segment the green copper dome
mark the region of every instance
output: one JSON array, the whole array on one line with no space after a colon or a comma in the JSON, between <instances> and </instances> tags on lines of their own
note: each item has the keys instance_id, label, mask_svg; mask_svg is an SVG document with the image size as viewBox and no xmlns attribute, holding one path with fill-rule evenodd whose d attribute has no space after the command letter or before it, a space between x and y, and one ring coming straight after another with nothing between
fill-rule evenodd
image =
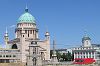
<instances>
[{"instance_id":1,"label":"green copper dome","mask_svg":"<svg viewBox=\"0 0 100 66\"><path fill-rule=\"evenodd\" d=\"M91 40L90 37L86 36L81 39L83 40Z\"/></svg>"},{"instance_id":2,"label":"green copper dome","mask_svg":"<svg viewBox=\"0 0 100 66\"><path fill-rule=\"evenodd\" d=\"M18 20L18 23L35 23L35 18L28 12L28 8L26 8L25 11L25 13L20 16Z\"/></svg>"}]
</instances>

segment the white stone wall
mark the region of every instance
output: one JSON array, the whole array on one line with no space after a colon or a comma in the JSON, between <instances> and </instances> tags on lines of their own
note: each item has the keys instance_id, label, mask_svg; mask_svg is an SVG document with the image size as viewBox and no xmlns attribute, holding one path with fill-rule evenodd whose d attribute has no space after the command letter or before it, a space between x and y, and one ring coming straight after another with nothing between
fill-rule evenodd
<instances>
[{"instance_id":1,"label":"white stone wall","mask_svg":"<svg viewBox=\"0 0 100 66\"><path fill-rule=\"evenodd\" d=\"M84 40L83 45L85 47L91 47L91 41L89 40Z\"/></svg>"},{"instance_id":2,"label":"white stone wall","mask_svg":"<svg viewBox=\"0 0 100 66\"><path fill-rule=\"evenodd\" d=\"M44 48L46 51L44 52L45 56L45 60L50 60L50 41L48 40L46 40L42 42L39 42L40 47Z\"/></svg>"},{"instance_id":3,"label":"white stone wall","mask_svg":"<svg viewBox=\"0 0 100 66\"><path fill-rule=\"evenodd\" d=\"M21 57L22 61L22 62L26 62L26 54L27 54L29 53L25 50L28 50L29 46L29 42L25 40L28 39L34 39L32 40L37 39L38 39L38 29L37 29L35 24L28 23L30 24L26 23L19 23L18 25L17 23L16 34L16 38L20 38L21 50L22 59ZM46 52L44 52L45 56L45 60L50 60L50 36L47 36L45 40L39 43L40 46L46 50ZM27 29L27 33L26 31ZM32 32L31 33L31 31L32 31ZM33 33L33 31L34 31L34 32ZM29 35L28 36L28 34L29 34Z\"/></svg>"}]
</instances>

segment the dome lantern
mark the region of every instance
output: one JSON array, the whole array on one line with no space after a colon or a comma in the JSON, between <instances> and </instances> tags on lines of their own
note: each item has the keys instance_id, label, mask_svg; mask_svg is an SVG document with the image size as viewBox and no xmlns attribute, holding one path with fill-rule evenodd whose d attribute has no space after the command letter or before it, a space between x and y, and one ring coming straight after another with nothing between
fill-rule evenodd
<instances>
[{"instance_id":1,"label":"dome lantern","mask_svg":"<svg viewBox=\"0 0 100 66\"><path fill-rule=\"evenodd\" d=\"M26 5L25 12L28 12L28 7Z\"/></svg>"}]
</instances>

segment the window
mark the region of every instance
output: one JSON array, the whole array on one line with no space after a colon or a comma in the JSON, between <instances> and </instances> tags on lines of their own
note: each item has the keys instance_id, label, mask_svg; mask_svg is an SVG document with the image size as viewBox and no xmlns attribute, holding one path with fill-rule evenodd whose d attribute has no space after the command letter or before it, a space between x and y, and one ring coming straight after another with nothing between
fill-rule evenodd
<instances>
[{"instance_id":1,"label":"window","mask_svg":"<svg viewBox=\"0 0 100 66\"><path fill-rule=\"evenodd\" d=\"M92 54L94 54L94 51L92 51Z\"/></svg>"},{"instance_id":2,"label":"window","mask_svg":"<svg viewBox=\"0 0 100 66\"><path fill-rule=\"evenodd\" d=\"M27 62L26 65L27 66Z\"/></svg>"},{"instance_id":3,"label":"window","mask_svg":"<svg viewBox=\"0 0 100 66\"><path fill-rule=\"evenodd\" d=\"M23 36L24 38L24 35Z\"/></svg>"},{"instance_id":4,"label":"window","mask_svg":"<svg viewBox=\"0 0 100 66\"><path fill-rule=\"evenodd\" d=\"M33 62L33 66L36 65L37 58L36 60L35 56L32 60Z\"/></svg>"},{"instance_id":5,"label":"window","mask_svg":"<svg viewBox=\"0 0 100 66\"><path fill-rule=\"evenodd\" d=\"M91 57L94 58L94 56Z\"/></svg>"},{"instance_id":6,"label":"window","mask_svg":"<svg viewBox=\"0 0 100 66\"><path fill-rule=\"evenodd\" d=\"M32 53L35 54L35 52Z\"/></svg>"},{"instance_id":7,"label":"window","mask_svg":"<svg viewBox=\"0 0 100 66\"><path fill-rule=\"evenodd\" d=\"M91 54L91 52L88 53Z\"/></svg>"},{"instance_id":8,"label":"window","mask_svg":"<svg viewBox=\"0 0 100 66\"><path fill-rule=\"evenodd\" d=\"M9 57L7 54L6 57Z\"/></svg>"},{"instance_id":9,"label":"window","mask_svg":"<svg viewBox=\"0 0 100 66\"><path fill-rule=\"evenodd\" d=\"M87 46L88 45L88 41L86 41Z\"/></svg>"},{"instance_id":10,"label":"window","mask_svg":"<svg viewBox=\"0 0 100 66\"><path fill-rule=\"evenodd\" d=\"M79 55L79 52L78 53Z\"/></svg>"},{"instance_id":11,"label":"window","mask_svg":"<svg viewBox=\"0 0 100 66\"><path fill-rule=\"evenodd\" d=\"M3 56L1 55L0 55L1 58Z\"/></svg>"},{"instance_id":12,"label":"window","mask_svg":"<svg viewBox=\"0 0 100 66\"><path fill-rule=\"evenodd\" d=\"M16 44L13 44L12 47L12 49L18 49Z\"/></svg>"},{"instance_id":13,"label":"window","mask_svg":"<svg viewBox=\"0 0 100 66\"><path fill-rule=\"evenodd\" d=\"M16 57L16 55L13 55L13 57Z\"/></svg>"},{"instance_id":14,"label":"window","mask_svg":"<svg viewBox=\"0 0 100 66\"><path fill-rule=\"evenodd\" d=\"M91 54L89 54L89 58L91 58Z\"/></svg>"},{"instance_id":15,"label":"window","mask_svg":"<svg viewBox=\"0 0 100 66\"><path fill-rule=\"evenodd\" d=\"M20 25L21 27L21 24Z\"/></svg>"},{"instance_id":16,"label":"window","mask_svg":"<svg viewBox=\"0 0 100 66\"><path fill-rule=\"evenodd\" d=\"M31 44L37 44L37 42L36 41L32 41Z\"/></svg>"},{"instance_id":17,"label":"window","mask_svg":"<svg viewBox=\"0 0 100 66\"><path fill-rule=\"evenodd\" d=\"M30 30L30 34L32 34L32 30Z\"/></svg>"},{"instance_id":18,"label":"window","mask_svg":"<svg viewBox=\"0 0 100 66\"><path fill-rule=\"evenodd\" d=\"M100 52L97 52L97 54L100 54Z\"/></svg>"},{"instance_id":19,"label":"window","mask_svg":"<svg viewBox=\"0 0 100 66\"><path fill-rule=\"evenodd\" d=\"M11 57L11 55L8 56Z\"/></svg>"},{"instance_id":20,"label":"window","mask_svg":"<svg viewBox=\"0 0 100 66\"><path fill-rule=\"evenodd\" d=\"M31 44L34 44L34 41L32 41Z\"/></svg>"},{"instance_id":21,"label":"window","mask_svg":"<svg viewBox=\"0 0 100 66\"><path fill-rule=\"evenodd\" d=\"M2 56L5 57L5 55Z\"/></svg>"},{"instance_id":22,"label":"window","mask_svg":"<svg viewBox=\"0 0 100 66\"><path fill-rule=\"evenodd\" d=\"M35 47L35 51L36 53L36 49Z\"/></svg>"},{"instance_id":23,"label":"window","mask_svg":"<svg viewBox=\"0 0 100 66\"><path fill-rule=\"evenodd\" d=\"M34 43L37 44L37 42Z\"/></svg>"},{"instance_id":24,"label":"window","mask_svg":"<svg viewBox=\"0 0 100 66\"><path fill-rule=\"evenodd\" d=\"M26 35L27 34L27 30L25 30Z\"/></svg>"},{"instance_id":25,"label":"window","mask_svg":"<svg viewBox=\"0 0 100 66\"><path fill-rule=\"evenodd\" d=\"M33 29L33 33L34 35L34 31Z\"/></svg>"},{"instance_id":26,"label":"window","mask_svg":"<svg viewBox=\"0 0 100 66\"><path fill-rule=\"evenodd\" d=\"M77 52L74 53L77 54Z\"/></svg>"},{"instance_id":27,"label":"window","mask_svg":"<svg viewBox=\"0 0 100 66\"><path fill-rule=\"evenodd\" d=\"M29 38L29 33L28 36Z\"/></svg>"},{"instance_id":28,"label":"window","mask_svg":"<svg viewBox=\"0 0 100 66\"><path fill-rule=\"evenodd\" d=\"M20 32L21 34L21 29Z\"/></svg>"}]
</instances>

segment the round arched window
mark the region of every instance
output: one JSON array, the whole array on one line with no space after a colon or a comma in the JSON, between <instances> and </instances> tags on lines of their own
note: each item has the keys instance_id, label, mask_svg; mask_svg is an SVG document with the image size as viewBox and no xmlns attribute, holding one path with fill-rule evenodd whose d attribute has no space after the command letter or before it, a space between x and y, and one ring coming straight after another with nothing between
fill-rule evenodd
<instances>
[{"instance_id":1,"label":"round arched window","mask_svg":"<svg viewBox=\"0 0 100 66\"><path fill-rule=\"evenodd\" d=\"M18 49L18 48L16 44L13 44L12 47L12 49Z\"/></svg>"}]
</instances>

